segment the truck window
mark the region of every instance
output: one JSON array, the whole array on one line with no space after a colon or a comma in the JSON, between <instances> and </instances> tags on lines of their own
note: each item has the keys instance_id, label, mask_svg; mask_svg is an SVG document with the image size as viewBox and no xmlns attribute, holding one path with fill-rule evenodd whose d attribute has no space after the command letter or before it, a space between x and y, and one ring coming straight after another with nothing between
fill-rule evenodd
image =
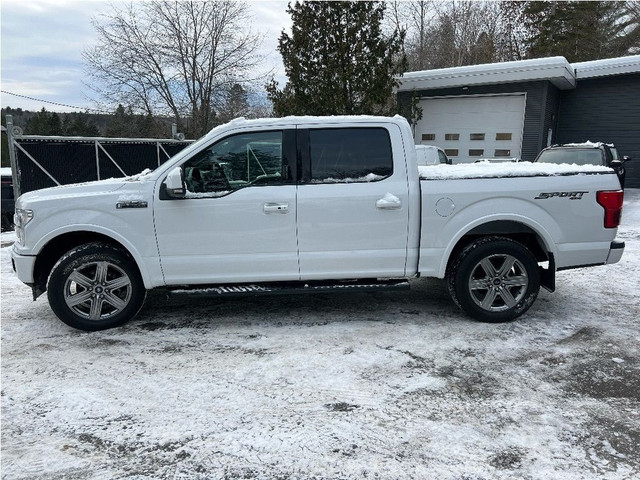
<instances>
[{"instance_id":1,"label":"truck window","mask_svg":"<svg viewBox=\"0 0 640 480\"><path fill-rule=\"evenodd\" d=\"M235 135L225 138L195 156L184 164L184 176L187 189L187 198L222 196L244 187L258 185L270 185L283 183L282 131L274 132L254 132Z\"/></svg>"},{"instance_id":2,"label":"truck window","mask_svg":"<svg viewBox=\"0 0 640 480\"><path fill-rule=\"evenodd\" d=\"M309 133L311 168L311 183L345 183L378 181L393 175L393 163L391 143L388 131L383 128L335 128L333 129L311 129Z\"/></svg>"},{"instance_id":3,"label":"truck window","mask_svg":"<svg viewBox=\"0 0 640 480\"><path fill-rule=\"evenodd\" d=\"M567 149L554 149L543 151L536 162L543 163L566 164L587 165L603 165L602 154L600 150L591 148L585 149L565 148Z\"/></svg>"}]
</instances>

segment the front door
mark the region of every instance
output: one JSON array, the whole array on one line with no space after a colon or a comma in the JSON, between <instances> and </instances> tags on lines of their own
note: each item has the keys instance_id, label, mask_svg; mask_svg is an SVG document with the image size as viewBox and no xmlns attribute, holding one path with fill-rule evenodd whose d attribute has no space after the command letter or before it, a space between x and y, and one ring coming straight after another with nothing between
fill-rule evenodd
<instances>
[{"instance_id":1,"label":"front door","mask_svg":"<svg viewBox=\"0 0 640 480\"><path fill-rule=\"evenodd\" d=\"M296 184L292 177L286 152L288 144L295 141L295 130L245 132L228 136L199 152L181 165L188 193L184 199L163 199L161 192L154 206L154 213L158 246L165 283L170 285L289 280L299 280L296 233Z\"/></svg>"}]
</instances>

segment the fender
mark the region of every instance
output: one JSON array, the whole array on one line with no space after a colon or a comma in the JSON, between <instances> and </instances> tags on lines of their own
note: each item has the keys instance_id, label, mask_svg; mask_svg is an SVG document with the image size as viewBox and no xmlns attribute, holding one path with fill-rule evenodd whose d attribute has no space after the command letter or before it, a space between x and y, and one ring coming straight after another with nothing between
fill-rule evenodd
<instances>
[{"instance_id":1,"label":"fender","mask_svg":"<svg viewBox=\"0 0 640 480\"><path fill-rule=\"evenodd\" d=\"M452 240L447 246L438 273L444 277L449 259L455 247L461 239L476 227L496 221L512 221L523 225L532 229L542 240L547 251L557 256L557 250L551 236L542 225L527 217L511 214L496 214L483 217L465 226Z\"/></svg>"},{"instance_id":2,"label":"fender","mask_svg":"<svg viewBox=\"0 0 640 480\"><path fill-rule=\"evenodd\" d=\"M557 248L555 239L561 235L561 230L555 219L545 210L531 202L512 198L498 198L472 204L463 208L451 217L447 219L441 230L442 239L449 239L445 246L438 270L438 278L444 277L449 259L455 247L462 238L475 228L494 221L510 221L519 223L533 230L542 240L547 251L557 257ZM499 212L506 203L512 212ZM528 214L518 213L513 213L513 211L526 212ZM487 215L488 211L498 212Z\"/></svg>"},{"instance_id":3,"label":"fender","mask_svg":"<svg viewBox=\"0 0 640 480\"><path fill-rule=\"evenodd\" d=\"M88 232L101 234L112 239L122 245L132 257L139 269L145 288L149 289L160 286L164 286L164 283L157 254L153 257L149 258L148 256L145 262L145 258L132 242L122 235L111 229L99 225L87 224L74 224L55 229L44 236L36 243L33 249L33 254L36 255L52 240L59 236L67 233L82 232Z\"/></svg>"}]
</instances>

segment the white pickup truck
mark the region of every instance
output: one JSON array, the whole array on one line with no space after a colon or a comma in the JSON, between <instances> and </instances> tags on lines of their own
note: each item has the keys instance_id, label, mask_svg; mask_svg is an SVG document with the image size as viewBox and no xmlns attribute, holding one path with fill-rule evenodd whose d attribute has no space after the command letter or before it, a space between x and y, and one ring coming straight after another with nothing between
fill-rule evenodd
<instances>
[{"instance_id":1,"label":"white pickup truck","mask_svg":"<svg viewBox=\"0 0 640 480\"><path fill-rule=\"evenodd\" d=\"M407 279L418 276L446 278L451 297L465 312L482 321L495 322L511 320L525 312L535 300L541 285L553 292L556 270L619 262L625 245L615 239L624 199L616 173L604 166L492 164L417 166L412 131L405 118L398 117L293 117L257 120L238 119L215 129L155 170L134 176L30 192L16 200L16 241L11 256L19 279L32 287L34 298L46 291L52 309L67 325L88 331L114 327L136 316L149 289L159 288L190 293L227 294L401 288L408 287Z\"/></svg>"}]
</instances>

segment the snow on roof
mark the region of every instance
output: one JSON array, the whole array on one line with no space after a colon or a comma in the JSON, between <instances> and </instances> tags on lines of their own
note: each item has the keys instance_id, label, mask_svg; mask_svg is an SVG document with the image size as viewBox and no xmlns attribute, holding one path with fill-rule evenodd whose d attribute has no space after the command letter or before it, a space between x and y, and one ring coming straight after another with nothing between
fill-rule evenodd
<instances>
[{"instance_id":1,"label":"snow on roof","mask_svg":"<svg viewBox=\"0 0 640 480\"><path fill-rule=\"evenodd\" d=\"M433 166L419 167L420 178L427 180L485 178L517 177L550 176L577 174L612 173L612 169L604 166L565 164L545 164L525 162L511 163L492 163L487 161L469 164L459 164L453 165L441 164Z\"/></svg>"},{"instance_id":2,"label":"snow on roof","mask_svg":"<svg viewBox=\"0 0 640 480\"><path fill-rule=\"evenodd\" d=\"M338 116L293 116L252 119L247 119L244 117L239 117L234 119L229 122L213 128L206 136L209 137L232 128L250 126L271 126L294 125L328 125L332 124L383 123L389 123L402 124L406 127L409 127L407 120L398 114L392 117L361 115L340 115Z\"/></svg>"},{"instance_id":3,"label":"snow on roof","mask_svg":"<svg viewBox=\"0 0 640 480\"><path fill-rule=\"evenodd\" d=\"M401 83L397 90L401 91L422 90L453 87L543 80L547 80L560 89L567 90L576 88L576 80L596 77L640 72L640 55L630 56L576 63L571 64L562 56L534 59L457 67L410 72L406 72L400 79Z\"/></svg>"},{"instance_id":4,"label":"snow on roof","mask_svg":"<svg viewBox=\"0 0 640 480\"><path fill-rule=\"evenodd\" d=\"M407 72L400 80L402 82L397 91L403 91L451 87L542 80L548 80L561 89L572 89L576 86L574 71L572 67L563 56L545 58L457 67L411 72Z\"/></svg>"},{"instance_id":5,"label":"snow on roof","mask_svg":"<svg viewBox=\"0 0 640 480\"><path fill-rule=\"evenodd\" d=\"M575 75L578 80L582 79L606 76L640 72L640 55L629 56L592 61L575 63L571 65L575 70Z\"/></svg>"},{"instance_id":6,"label":"snow on roof","mask_svg":"<svg viewBox=\"0 0 640 480\"><path fill-rule=\"evenodd\" d=\"M575 143L570 143L562 144L561 147L570 147L589 148L599 148L603 146L605 144L602 142L597 142L585 141L587 142Z\"/></svg>"}]
</instances>

